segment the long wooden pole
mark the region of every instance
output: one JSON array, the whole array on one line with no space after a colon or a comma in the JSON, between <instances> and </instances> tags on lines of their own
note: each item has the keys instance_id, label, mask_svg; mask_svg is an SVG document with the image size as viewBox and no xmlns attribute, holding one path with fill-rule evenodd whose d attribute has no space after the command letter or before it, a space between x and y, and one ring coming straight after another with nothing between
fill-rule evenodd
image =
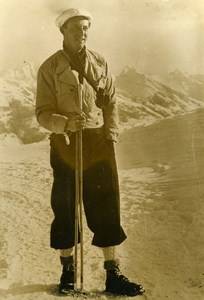
<instances>
[{"instance_id":1,"label":"long wooden pole","mask_svg":"<svg viewBox=\"0 0 204 300\"><path fill-rule=\"evenodd\" d=\"M79 200L79 181L78 183L79 174L78 155L78 133L76 133L76 149L75 168L75 238L74 236L75 242L75 254L74 258L75 258L74 262L75 266L74 281L74 290L78 289L77 288L78 269L78 236L79 218L78 212Z\"/></svg>"},{"instance_id":2,"label":"long wooden pole","mask_svg":"<svg viewBox=\"0 0 204 300\"><path fill-rule=\"evenodd\" d=\"M75 181L76 181L75 186L75 270L74 287L75 291L77 288L78 266L78 238L79 238L78 234L80 233L80 289L83 290L84 273L83 262L83 213L82 215L83 209L83 172L82 141L82 130L76 132L76 160ZM79 109L82 113L82 102L83 104L82 95L83 85L79 83L78 88L78 102L79 100L78 107Z\"/></svg>"}]
</instances>

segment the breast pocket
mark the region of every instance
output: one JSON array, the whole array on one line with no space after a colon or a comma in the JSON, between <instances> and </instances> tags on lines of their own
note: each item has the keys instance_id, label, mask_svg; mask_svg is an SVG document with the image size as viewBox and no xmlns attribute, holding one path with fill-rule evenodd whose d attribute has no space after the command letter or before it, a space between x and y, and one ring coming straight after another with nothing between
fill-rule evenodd
<instances>
[{"instance_id":1,"label":"breast pocket","mask_svg":"<svg viewBox=\"0 0 204 300\"><path fill-rule=\"evenodd\" d=\"M61 97L64 96L69 95L67 96L72 96L76 95L77 90L76 86L72 85L73 84L69 84L62 82L60 82L59 93Z\"/></svg>"},{"instance_id":2,"label":"breast pocket","mask_svg":"<svg viewBox=\"0 0 204 300\"><path fill-rule=\"evenodd\" d=\"M78 84L76 79L72 71L68 69L66 69L61 75L60 73L59 80L59 87L58 92L61 96L68 95L72 95L77 93L77 88Z\"/></svg>"},{"instance_id":3,"label":"breast pocket","mask_svg":"<svg viewBox=\"0 0 204 300\"><path fill-rule=\"evenodd\" d=\"M69 71L65 72L59 76L58 85L58 109L61 113L64 112L64 113L77 111L76 110L76 100L78 96L78 91L77 82L74 76L71 72L72 71Z\"/></svg>"},{"instance_id":4,"label":"breast pocket","mask_svg":"<svg viewBox=\"0 0 204 300\"><path fill-rule=\"evenodd\" d=\"M73 85L60 82L58 93L58 108L61 113L63 112L66 113L71 112L75 112L77 109L76 101L77 97L77 87Z\"/></svg>"}]
</instances>

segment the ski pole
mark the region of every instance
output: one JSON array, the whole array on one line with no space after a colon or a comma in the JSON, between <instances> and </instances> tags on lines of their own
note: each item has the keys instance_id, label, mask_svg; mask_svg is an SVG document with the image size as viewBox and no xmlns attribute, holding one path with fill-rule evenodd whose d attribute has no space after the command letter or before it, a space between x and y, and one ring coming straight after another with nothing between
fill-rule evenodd
<instances>
[{"instance_id":1,"label":"ski pole","mask_svg":"<svg viewBox=\"0 0 204 300\"><path fill-rule=\"evenodd\" d=\"M83 272L84 274L83 265L83 213L82 215L83 209L83 169L82 146L82 130L76 132L76 160L75 181L76 181L75 188L75 268L74 287L75 291L77 288L78 266L78 244L79 232L80 234L80 289L83 290ZM82 95L83 85L79 83L78 88L78 107L81 112L82 110Z\"/></svg>"}]
</instances>

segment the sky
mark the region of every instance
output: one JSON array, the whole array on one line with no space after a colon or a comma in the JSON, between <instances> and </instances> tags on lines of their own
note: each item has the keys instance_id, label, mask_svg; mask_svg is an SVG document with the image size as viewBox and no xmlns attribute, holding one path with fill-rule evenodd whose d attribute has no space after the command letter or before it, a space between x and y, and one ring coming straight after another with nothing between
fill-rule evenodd
<instances>
[{"instance_id":1,"label":"sky","mask_svg":"<svg viewBox=\"0 0 204 300\"><path fill-rule=\"evenodd\" d=\"M200 73L204 74L204 57L203 53L204 39L204 0L199 0L0 0L0 37L1 41L0 54L0 74L4 73L7 69L16 68L27 62L34 62L37 67L47 58L58 50L62 48L62 36L54 22L57 16L65 9L72 7L81 7L89 10L93 16L93 20L89 35L87 47L97 51L105 57L113 74L118 75L125 66L132 66L140 72L147 74L162 74L171 72L178 68L182 71L195 74Z\"/></svg>"}]
</instances>

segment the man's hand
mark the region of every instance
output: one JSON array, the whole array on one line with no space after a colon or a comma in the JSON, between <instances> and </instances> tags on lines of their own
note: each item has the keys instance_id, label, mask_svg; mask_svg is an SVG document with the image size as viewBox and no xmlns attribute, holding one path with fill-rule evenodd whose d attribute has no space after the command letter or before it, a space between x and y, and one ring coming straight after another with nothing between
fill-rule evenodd
<instances>
[{"instance_id":1,"label":"man's hand","mask_svg":"<svg viewBox=\"0 0 204 300\"><path fill-rule=\"evenodd\" d=\"M84 114L76 114L78 113L74 114L70 116L69 117L67 123L65 127L65 132L68 131L74 132L78 131L83 130L86 124L86 118Z\"/></svg>"}]
</instances>

